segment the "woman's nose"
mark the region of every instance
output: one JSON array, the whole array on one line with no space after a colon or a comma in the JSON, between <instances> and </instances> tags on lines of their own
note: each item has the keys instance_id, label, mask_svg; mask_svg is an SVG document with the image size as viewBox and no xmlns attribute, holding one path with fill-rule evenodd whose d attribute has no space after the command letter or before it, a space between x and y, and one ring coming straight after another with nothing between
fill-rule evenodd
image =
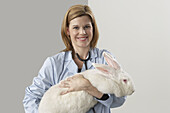
<instances>
[{"instance_id":1,"label":"woman's nose","mask_svg":"<svg viewBox=\"0 0 170 113\"><path fill-rule=\"evenodd\" d=\"M84 28L81 28L80 30L80 34L86 34L86 32Z\"/></svg>"}]
</instances>

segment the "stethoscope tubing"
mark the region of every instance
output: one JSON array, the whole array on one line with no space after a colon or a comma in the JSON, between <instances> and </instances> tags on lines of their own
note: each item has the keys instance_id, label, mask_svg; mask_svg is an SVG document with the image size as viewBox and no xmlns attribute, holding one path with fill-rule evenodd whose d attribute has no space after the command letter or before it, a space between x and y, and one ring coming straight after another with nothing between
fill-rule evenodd
<instances>
[{"instance_id":1,"label":"stethoscope tubing","mask_svg":"<svg viewBox=\"0 0 170 113\"><path fill-rule=\"evenodd\" d=\"M76 53L77 56L79 60L84 62L86 70L88 70L87 63L87 61L90 59L91 55L89 51L89 55L87 59L81 59L78 53Z\"/></svg>"}]
</instances>

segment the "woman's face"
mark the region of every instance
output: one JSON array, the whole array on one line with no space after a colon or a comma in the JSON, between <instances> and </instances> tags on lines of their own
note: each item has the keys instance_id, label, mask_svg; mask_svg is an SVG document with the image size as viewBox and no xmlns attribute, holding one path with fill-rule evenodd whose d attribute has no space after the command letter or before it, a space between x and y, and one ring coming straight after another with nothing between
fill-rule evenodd
<instances>
[{"instance_id":1,"label":"woman's face","mask_svg":"<svg viewBox=\"0 0 170 113\"><path fill-rule=\"evenodd\" d=\"M90 46L90 43L92 39L93 35L93 29L90 17L88 16L80 16L82 17L78 17L70 21L69 27L67 29L67 34L70 35L71 41L74 48L74 49L81 48L88 48L89 50Z\"/></svg>"}]
</instances>

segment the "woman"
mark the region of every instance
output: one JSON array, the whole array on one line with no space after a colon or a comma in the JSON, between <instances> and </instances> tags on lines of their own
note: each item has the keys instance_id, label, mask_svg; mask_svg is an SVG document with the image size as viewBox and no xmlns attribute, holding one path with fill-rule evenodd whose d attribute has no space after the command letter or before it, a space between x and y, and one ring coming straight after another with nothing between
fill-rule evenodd
<instances>
[{"instance_id":1,"label":"woman","mask_svg":"<svg viewBox=\"0 0 170 113\"><path fill-rule=\"evenodd\" d=\"M109 52L105 50L99 50L96 46L98 39L98 31L95 19L90 8L86 5L75 5L70 8L67 12L64 18L61 30L62 39L66 47L66 49L59 53L51 57L47 58L39 72L38 76L34 78L32 85L26 88L26 92L25 97L23 101L25 110L26 113L38 113L38 106L41 99L44 93L52 86L58 83L62 80L69 76L74 75L79 72L84 71L87 69L93 69L92 63L99 63L106 64L106 63L102 54L104 51ZM114 96L114 94L104 94L96 89L90 82L81 75L78 75L71 79L65 80L61 83L60 87L66 87L70 89L65 92L62 92L61 95L63 95L70 92L83 90L87 92L95 98L99 102L94 106L95 107L91 109L86 113L110 113L110 108L119 107L124 103L125 99L124 97L119 98Z\"/></svg>"}]
</instances>

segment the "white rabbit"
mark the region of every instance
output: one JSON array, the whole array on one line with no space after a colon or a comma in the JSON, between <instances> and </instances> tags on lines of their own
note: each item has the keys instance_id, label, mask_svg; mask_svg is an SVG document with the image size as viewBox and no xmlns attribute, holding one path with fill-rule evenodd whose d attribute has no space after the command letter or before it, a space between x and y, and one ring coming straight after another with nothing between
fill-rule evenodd
<instances>
[{"instance_id":1,"label":"white rabbit","mask_svg":"<svg viewBox=\"0 0 170 113\"><path fill-rule=\"evenodd\" d=\"M100 64L93 64L93 66L97 69L93 69L85 71L81 73L84 77L90 81L93 86L103 93L111 94L115 94L115 96L120 97L130 95L134 92L134 85L129 75L124 71L122 69L117 62L112 56L105 52L103 54L106 61L108 65ZM58 83L57 85L52 86L44 95L39 105L39 113L85 113L97 103L93 96L84 91L71 92L64 95L60 95L60 93L67 90L67 88L60 88Z\"/></svg>"}]
</instances>

